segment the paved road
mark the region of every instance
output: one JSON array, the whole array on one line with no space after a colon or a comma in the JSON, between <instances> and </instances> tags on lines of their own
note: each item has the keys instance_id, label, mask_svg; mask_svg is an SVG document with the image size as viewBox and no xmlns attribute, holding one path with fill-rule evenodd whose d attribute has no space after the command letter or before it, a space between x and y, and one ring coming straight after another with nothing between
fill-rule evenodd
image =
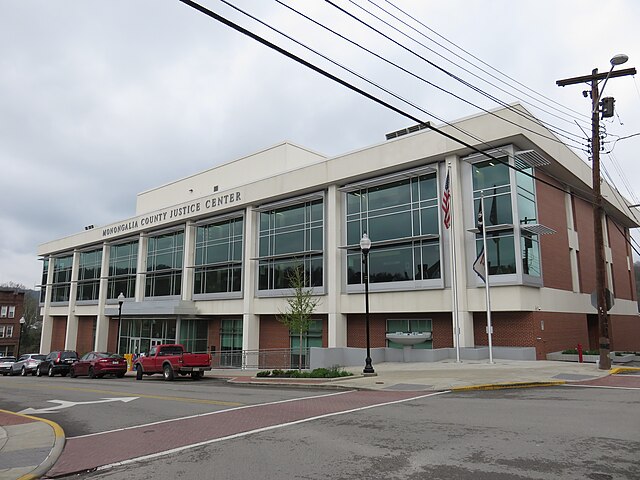
<instances>
[{"instance_id":1,"label":"paved road","mask_svg":"<svg viewBox=\"0 0 640 480\"><path fill-rule=\"evenodd\" d=\"M70 473L108 465L109 470L81 474L79 478L122 479L233 478L459 478L463 479L504 478L578 478L582 479L639 478L636 453L640 448L640 416L636 415L640 400L640 375L623 375L591 381L587 386L460 393L407 392L403 391L343 392L282 388L230 387L218 381L178 382L115 380L6 378L0 384L0 407L16 411L26 408L54 408L51 412L38 415L61 423L69 438L62 456L50 474L66 478ZM117 402L91 403L119 397L136 399L125 404Z\"/></svg>"}]
</instances>

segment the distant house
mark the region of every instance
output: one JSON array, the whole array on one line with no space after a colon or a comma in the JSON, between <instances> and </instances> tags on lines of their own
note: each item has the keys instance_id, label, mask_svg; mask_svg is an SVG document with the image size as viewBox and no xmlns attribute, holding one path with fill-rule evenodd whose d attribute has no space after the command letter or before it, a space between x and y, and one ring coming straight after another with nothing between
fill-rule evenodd
<instances>
[{"instance_id":1,"label":"distant house","mask_svg":"<svg viewBox=\"0 0 640 480\"><path fill-rule=\"evenodd\" d=\"M20 340L20 320L23 316L24 306L25 291L20 289L5 287L0 287L0 356L16 356L18 352L18 348Z\"/></svg>"},{"instance_id":2,"label":"distant house","mask_svg":"<svg viewBox=\"0 0 640 480\"><path fill-rule=\"evenodd\" d=\"M428 129L415 128L393 134L384 142L330 158L286 142L137 195L136 216L44 243L37 251L44 261L41 312L43 316L42 349L113 350L123 353L142 352L160 342L177 341L198 352L245 351L298 347L299 339L276 319L290 293L286 273L296 266L304 268L308 286L320 299L313 326L303 338L304 347L365 347L364 280L359 242L365 231L373 243L369 255L370 277L371 347L400 347L385 335L398 332L430 332L430 339L412 348L438 349L454 346L452 265L456 273L461 348L487 345L484 283L471 268L483 245L476 223L481 196L485 205L484 227L488 236L488 262L492 296L493 346L529 347L540 360L548 353L581 344L587 348L598 348L597 316L590 297L595 288L594 238L590 167L519 105L467 118L439 128L491 154L492 159ZM640 217L617 192L606 183L602 185L606 214L604 218L607 283L616 300L609 317L612 350L640 350L640 329L629 230L640 226ZM445 226L441 201L448 168L450 173L450 222ZM122 292L125 301L120 309L117 298ZM455 258L450 247L455 238ZM472 132L480 141L461 132ZM239 354L231 361L243 362Z\"/></svg>"}]
</instances>

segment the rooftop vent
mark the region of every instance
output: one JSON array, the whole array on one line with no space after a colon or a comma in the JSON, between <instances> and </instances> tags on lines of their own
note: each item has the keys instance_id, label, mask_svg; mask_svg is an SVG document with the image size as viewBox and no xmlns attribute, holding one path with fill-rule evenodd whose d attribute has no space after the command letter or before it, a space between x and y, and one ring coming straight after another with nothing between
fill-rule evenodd
<instances>
[{"instance_id":1,"label":"rooftop vent","mask_svg":"<svg viewBox=\"0 0 640 480\"><path fill-rule=\"evenodd\" d=\"M419 124L409 127L402 129L386 134L386 140L393 139L407 134L416 132L430 127L430 121L425 123Z\"/></svg>"}]
</instances>

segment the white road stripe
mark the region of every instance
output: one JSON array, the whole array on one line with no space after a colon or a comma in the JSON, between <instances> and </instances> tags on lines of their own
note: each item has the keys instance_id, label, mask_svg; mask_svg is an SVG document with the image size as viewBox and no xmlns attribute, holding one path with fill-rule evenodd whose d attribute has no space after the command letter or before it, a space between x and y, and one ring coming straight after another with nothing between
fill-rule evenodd
<instances>
[{"instance_id":1,"label":"white road stripe","mask_svg":"<svg viewBox=\"0 0 640 480\"><path fill-rule=\"evenodd\" d=\"M569 387L591 388L612 389L634 390L640 390L640 387L629 387L607 386L590 385L570 384L564 384L560 386Z\"/></svg>"},{"instance_id":2,"label":"white road stripe","mask_svg":"<svg viewBox=\"0 0 640 480\"><path fill-rule=\"evenodd\" d=\"M99 432L72 437L68 437L67 440L77 439L101 435L116 432L145 427L166 423L217 414L232 411L245 409L291 402L309 399L321 398L339 395L356 391L354 390L346 390L348 391L332 392L334 393L305 397L301 397L252 405L245 405L217 411L198 414L182 417L170 419L144 424L137 425Z\"/></svg>"},{"instance_id":3,"label":"white road stripe","mask_svg":"<svg viewBox=\"0 0 640 480\"><path fill-rule=\"evenodd\" d=\"M246 436L253 434L285 427L339 415L361 411L373 408L416 400L451 392L447 390L399 400L366 406L338 412L330 413L308 418L261 428L192 444L136 458L97 467L97 470L105 470L133 463L152 459L177 453L185 450ZM239 407L236 409L247 408L245 407ZM284 402L272 402L275 404ZM236 410L235 408L229 410Z\"/></svg>"}]
</instances>

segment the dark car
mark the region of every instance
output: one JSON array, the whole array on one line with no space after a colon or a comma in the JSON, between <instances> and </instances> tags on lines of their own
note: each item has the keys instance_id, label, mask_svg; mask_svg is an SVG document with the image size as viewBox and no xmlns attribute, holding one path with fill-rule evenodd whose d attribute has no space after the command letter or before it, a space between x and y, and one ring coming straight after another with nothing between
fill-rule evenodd
<instances>
[{"instance_id":1,"label":"dark car","mask_svg":"<svg viewBox=\"0 0 640 480\"><path fill-rule=\"evenodd\" d=\"M62 376L66 376L68 373L72 364L79 359L76 351L64 350L62 351L53 351L47 355L45 359L36 367L36 374L38 377L45 375L52 377L56 374L60 374Z\"/></svg>"},{"instance_id":2,"label":"dark car","mask_svg":"<svg viewBox=\"0 0 640 480\"><path fill-rule=\"evenodd\" d=\"M16 362L12 365L11 370L11 375L19 375L25 376L29 374L36 375L36 369L40 362L46 358L46 355L30 353L28 354L22 354Z\"/></svg>"},{"instance_id":3,"label":"dark car","mask_svg":"<svg viewBox=\"0 0 640 480\"><path fill-rule=\"evenodd\" d=\"M128 367L126 359L119 354L107 352L88 352L72 365L69 373L72 378L82 375L87 375L91 378L101 378L107 374L112 374L120 378L124 377L127 371Z\"/></svg>"},{"instance_id":4,"label":"dark car","mask_svg":"<svg viewBox=\"0 0 640 480\"><path fill-rule=\"evenodd\" d=\"M10 374L12 365L16 361L16 357L0 357L0 374L6 376Z\"/></svg>"}]
</instances>

